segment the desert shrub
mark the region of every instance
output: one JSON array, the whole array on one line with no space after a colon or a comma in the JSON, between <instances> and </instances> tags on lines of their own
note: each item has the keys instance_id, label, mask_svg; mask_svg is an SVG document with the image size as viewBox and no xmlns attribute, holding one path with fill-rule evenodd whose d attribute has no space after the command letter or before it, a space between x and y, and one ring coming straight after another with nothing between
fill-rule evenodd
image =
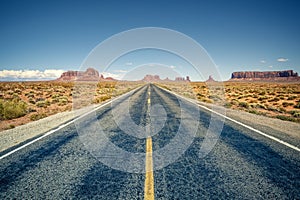
<instances>
[{"instance_id":1,"label":"desert shrub","mask_svg":"<svg viewBox=\"0 0 300 200\"><path fill-rule=\"evenodd\" d=\"M277 115L276 118L287 121L294 121L292 122L297 121L293 118L288 116L282 115Z\"/></svg>"},{"instance_id":2,"label":"desert shrub","mask_svg":"<svg viewBox=\"0 0 300 200\"><path fill-rule=\"evenodd\" d=\"M232 100L229 102L233 105L238 105L239 102L236 100Z\"/></svg>"},{"instance_id":3,"label":"desert shrub","mask_svg":"<svg viewBox=\"0 0 300 200\"><path fill-rule=\"evenodd\" d=\"M15 92L11 90L9 90L5 92L7 93L5 94L11 95Z\"/></svg>"},{"instance_id":4,"label":"desert shrub","mask_svg":"<svg viewBox=\"0 0 300 200\"><path fill-rule=\"evenodd\" d=\"M107 100L111 98L110 96L106 95L105 96L101 96L97 97L94 99L94 103L100 103Z\"/></svg>"},{"instance_id":5,"label":"desert shrub","mask_svg":"<svg viewBox=\"0 0 300 200\"><path fill-rule=\"evenodd\" d=\"M259 91L259 95L265 95L267 93L265 91L261 91L260 93Z\"/></svg>"},{"instance_id":6,"label":"desert shrub","mask_svg":"<svg viewBox=\"0 0 300 200\"><path fill-rule=\"evenodd\" d=\"M297 98L297 96L290 96L286 99L289 100L293 100Z\"/></svg>"},{"instance_id":7,"label":"desert shrub","mask_svg":"<svg viewBox=\"0 0 300 200\"><path fill-rule=\"evenodd\" d=\"M34 121L47 117L48 116L44 113L36 113L38 114L34 114L30 116L30 118L33 122Z\"/></svg>"},{"instance_id":8,"label":"desert shrub","mask_svg":"<svg viewBox=\"0 0 300 200\"><path fill-rule=\"evenodd\" d=\"M59 99L58 105L61 106L66 105L68 102L68 100L64 99Z\"/></svg>"},{"instance_id":9,"label":"desert shrub","mask_svg":"<svg viewBox=\"0 0 300 200\"><path fill-rule=\"evenodd\" d=\"M276 102L280 100L278 97L274 97L274 98L267 101L271 102Z\"/></svg>"},{"instance_id":10,"label":"desert shrub","mask_svg":"<svg viewBox=\"0 0 300 200\"><path fill-rule=\"evenodd\" d=\"M220 99L222 98L217 95L209 95L208 98L213 100L215 101L222 100Z\"/></svg>"},{"instance_id":11,"label":"desert shrub","mask_svg":"<svg viewBox=\"0 0 300 200\"><path fill-rule=\"evenodd\" d=\"M8 128L11 129L15 128L15 126L16 125L10 124Z\"/></svg>"},{"instance_id":12,"label":"desert shrub","mask_svg":"<svg viewBox=\"0 0 300 200\"><path fill-rule=\"evenodd\" d=\"M51 105L51 102L48 100L46 100L45 103L48 107L49 106Z\"/></svg>"},{"instance_id":13,"label":"desert shrub","mask_svg":"<svg viewBox=\"0 0 300 200\"><path fill-rule=\"evenodd\" d=\"M53 92L53 88L49 88L49 89L44 90L49 93L52 93Z\"/></svg>"},{"instance_id":14,"label":"desert shrub","mask_svg":"<svg viewBox=\"0 0 300 200\"><path fill-rule=\"evenodd\" d=\"M3 103L4 105L3 100L0 100L0 113L1 119L4 111L4 107Z\"/></svg>"},{"instance_id":15,"label":"desert shrub","mask_svg":"<svg viewBox=\"0 0 300 200\"><path fill-rule=\"evenodd\" d=\"M58 88L57 88L53 91L59 93L64 93L64 89Z\"/></svg>"},{"instance_id":16,"label":"desert shrub","mask_svg":"<svg viewBox=\"0 0 300 200\"><path fill-rule=\"evenodd\" d=\"M27 93L25 93L25 97L26 95L28 98L32 98L36 95L34 95L34 91L30 91Z\"/></svg>"},{"instance_id":17,"label":"desert shrub","mask_svg":"<svg viewBox=\"0 0 300 200\"><path fill-rule=\"evenodd\" d=\"M57 103L59 102L59 98L53 98L51 101L52 104Z\"/></svg>"},{"instance_id":18,"label":"desert shrub","mask_svg":"<svg viewBox=\"0 0 300 200\"><path fill-rule=\"evenodd\" d=\"M300 118L300 112L294 112L292 115L293 117Z\"/></svg>"},{"instance_id":19,"label":"desert shrub","mask_svg":"<svg viewBox=\"0 0 300 200\"><path fill-rule=\"evenodd\" d=\"M23 116L27 114L27 104L23 101L14 100L6 101L0 100L0 118L6 120L18 118Z\"/></svg>"},{"instance_id":20,"label":"desert shrub","mask_svg":"<svg viewBox=\"0 0 300 200\"><path fill-rule=\"evenodd\" d=\"M197 92L197 97L200 98L206 97L205 96L205 95L198 93Z\"/></svg>"},{"instance_id":21,"label":"desert shrub","mask_svg":"<svg viewBox=\"0 0 300 200\"><path fill-rule=\"evenodd\" d=\"M15 93L20 94L22 93L22 90L17 88L14 90Z\"/></svg>"},{"instance_id":22,"label":"desert shrub","mask_svg":"<svg viewBox=\"0 0 300 200\"><path fill-rule=\"evenodd\" d=\"M299 108L300 110L300 102L299 102L293 107L295 108Z\"/></svg>"},{"instance_id":23,"label":"desert shrub","mask_svg":"<svg viewBox=\"0 0 300 200\"><path fill-rule=\"evenodd\" d=\"M285 109L281 107L277 108L279 109L279 112L284 113L288 112L285 110L287 109Z\"/></svg>"},{"instance_id":24,"label":"desert shrub","mask_svg":"<svg viewBox=\"0 0 300 200\"><path fill-rule=\"evenodd\" d=\"M63 95L56 93L50 96L52 97L50 98L54 99L59 97Z\"/></svg>"},{"instance_id":25,"label":"desert shrub","mask_svg":"<svg viewBox=\"0 0 300 200\"><path fill-rule=\"evenodd\" d=\"M289 106L289 102L282 102L282 106L285 107Z\"/></svg>"},{"instance_id":26,"label":"desert shrub","mask_svg":"<svg viewBox=\"0 0 300 200\"><path fill-rule=\"evenodd\" d=\"M227 108L231 108L232 106L233 105L229 102L227 102L223 105Z\"/></svg>"},{"instance_id":27,"label":"desert shrub","mask_svg":"<svg viewBox=\"0 0 300 200\"><path fill-rule=\"evenodd\" d=\"M275 106L268 105L267 108L267 110L275 112L283 112L277 107L273 107Z\"/></svg>"},{"instance_id":28,"label":"desert shrub","mask_svg":"<svg viewBox=\"0 0 300 200\"><path fill-rule=\"evenodd\" d=\"M27 97L30 98L32 98L36 96L32 93L28 93Z\"/></svg>"},{"instance_id":29,"label":"desert shrub","mask_svg":"<svg viewBox=\"0 0 300 200\"><path fill-rule=\"evenodd\" d=\"M240 107L249 108L249 104L246 102L239 102L239 105Z\"/></svg>"},{"instance_id":30,"label":"desert shrub","mask_svg":"<svg viewBox=\"0 0 300 200\"><path fill-rule=\"evenodd\" d=\"M36 104L37 107L47 107L47 105L46 101L37 101Z\"/></svg>"},{"instance_id":31,"label":"desert shrub","mask_svg":"<svg viewBox=\"0 0 300 200\"><path fill-rule=\"evenodd\" d=\"M256 108L267 109L265 108L267 107L262 104L256 104Z\"/></svg>"},{"instance_id":32,"label":"desert shrub","mask_svg":"<svg viewBox=\"0 0 300 200\"><path fill-rule=\"evenodd\" d=\"M247 112L258 115L261 113L259 111L255 110L250 110Z\"/></svg>"},{"instance_id":33,"label":"desert shrub","mask_svg":"<svg viewBox=\"0 0 300 200\"><path fill-rule=\"evenodd\" d=\"M37 110L32 107L29 107L28 110L29 113L33 112L37 112L35 111Z\"/></svg>"},{"instance_id":34,"label":"desert shrub","mask_svg":"<svg viewBox=\"0 0 300 200\"><path fill-rule=\"evenodd\" d=\"M200 98L199 100L203 102L209 103L213 103L214 101L210 99L206 98Z\"/></svg>"},{"instance_id":35,"label":"desert shrub","mask_svg":"<svg viewBox=\"0 0 300 200\"><path fill-rule=\"evenodd\" d=\"M29 103L34 104L37 102L32 98L29 98L28 101Z\"/></svg>"},{"instance_id":36,"label":"desert shrub","mask_svg":"<svg viewBox=\"0 0 300 200\"><path fill-rule=\"evenodd\" d=\"M249 107L254 108L256 108L257 104L255 103L251 103L250 102Z\"/></svg>"},{"instance_id":37,"label":"desert shrub","mask_svg":"<svg viewBox=\"0 0 300 200\"><path fill-rule=\"evenodd\" d=\"M64 96L60 97L58 99L58 105L61 106L66 105L68 102L68 98Z\"/></svg>"},{"instance_id":38,"label":"desert shrub","mask_svg":"<svg viewBox=\"0 0 300 200\"><path fill-rule=\"evenodd\" d=\"M262 96L257 99L260 100L260 101L268 99L268 97L266 96Z\"/></svg>"},{"instance_id":39,"label":"desert shrub","mask_svg":"<svg viewBox=\"0 0 300 200\"><path fill-rule=\"evenodd\" d=\"M45 98L42 98L40 97L35 100L37 101L45 101Z\"/></svg>"},{"instance_id":40,"label":"desert shrub","mask_svg":"<svg viewBox=\"0 0 300 200\"><path fill-rule=\"evenodd\" d=\"M17 100L21 100L21 99L18 94L14 93L12 96L12 98Z\"/></svg>"},{"instance_id":41,"label":"desert shrub","mask_svg":"<svg viewBox=\"0 0 300 200\"><path fill-rule=\"evenodd\" d=\"M252 94L247 94L249 95L244 95L244 98L252 97Z\"/></svg>"},{"instance_id":42,"label":"desert shrub","mask_svg":"<svg viewBox=\"0 0 300 200\"><path fill-rule=\"evenodd\" d=\"M230 93L231 91L231 89L230 88L226 88L225 91L226 93Z\"/></svg>"}]
</instances>

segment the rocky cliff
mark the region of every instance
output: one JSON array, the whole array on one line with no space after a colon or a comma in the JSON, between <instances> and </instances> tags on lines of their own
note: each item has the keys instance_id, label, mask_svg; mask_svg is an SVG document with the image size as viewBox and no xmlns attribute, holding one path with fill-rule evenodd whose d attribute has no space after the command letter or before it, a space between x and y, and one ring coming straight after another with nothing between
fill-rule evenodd
<instances>
[{"instance_id":1,"label":"rocky cliff","mask_svg":"<svg viewBox=\"0 0 300 200\"><path fill-rule=\"evenodd\" d=\"M85 71L68 71L63 73L57 80L58 81L75 81L73 80L81 81L95 81L106 80L110 80L110 81L114 80L114 79L110 77L106 78L103 77L103 75L99 76L99 72L95 69L91 68L89 68Z\"/></svg>"},{"instance_id":2,"label":"rocky cliff","mask_svg":"<svg viewBox=\"0 0 300 200\"><path fill-rule=\"evenodd\" d=\"M293 72L293 70L286 70L284 71L263 71L265 72L257 71L238 72L233 72L231 76L231 80L273 80L296 80L300 80L300 78L296 72Z\"/></svg>"},{"instance_id":3,"label":"rocky cliff","mask_svg":"<svg viewBox=\"0 0 300 200\"><path fill-rule=\"evenodd\" d=\"M158 82L162 81L158 75L146 75L142 80L142 81L149 82Z\"/></svg>"}]
</instances>

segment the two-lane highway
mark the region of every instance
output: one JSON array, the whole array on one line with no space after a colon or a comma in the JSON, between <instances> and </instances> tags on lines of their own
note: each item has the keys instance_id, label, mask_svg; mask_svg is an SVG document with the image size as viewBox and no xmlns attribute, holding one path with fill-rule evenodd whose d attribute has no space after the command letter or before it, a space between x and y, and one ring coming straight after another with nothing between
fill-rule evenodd
<instances>
[{"instance_id":1,"label":"two-lane highway","mask_svg":"<svg viewBox=\"0 0 300 200\"><path fill-rule=\"evenodd\" d=\"M183 99L179 100L176 96L154 85L149 84L96 111L96 115L91 114L68 126L0 160L0 199L7 199L154 199L258 199L300 199L300 157L298 151L276 142L229 120L226 120L217 144L207 156L200 158L199 153L207 132L212 114ZM178 145L167 148L175 140ZM177 137L181 129L185 136ZM159 153L165 147L166 151ZM99 131L100 126L103 132Z\"/></svg>"}]
</instances>

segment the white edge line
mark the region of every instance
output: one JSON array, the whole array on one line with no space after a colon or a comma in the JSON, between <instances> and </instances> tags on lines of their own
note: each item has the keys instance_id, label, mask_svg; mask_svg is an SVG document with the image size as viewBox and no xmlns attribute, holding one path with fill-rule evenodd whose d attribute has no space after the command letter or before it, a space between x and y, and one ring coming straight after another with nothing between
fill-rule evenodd
<instances>
[{"instance_id":1,"label":"white edge line","mask_svg":"<svg viewBox=\"0 0 300 200\"><path fill-rule=\"evenodd\" d=\"M222 117L235 123L251 130L259 134L277 142L295 150L299 152L300 152L300 148L297 147L284 141L277 138L273 136L267 134L250 126L238 121L227 116L217 112L211 109L206 107L206 106L201 105L200 106L196 100L189 99L180 95L177 94L171 91L170 91L158 86L158 87L183 99L184 99L189 102L197 105L198 106L211 112Z\"/></svg>"},{"instance_id":2,"label":"white edge line","mask_svg":"<svg viewBox=\"0 0 300 200\"><path fill-rule=\"evenodd\" d=\"M141 86L120 96L117 97L105 103L98 106L92 110L64 124L63 124L56 128L47 132L41 136L19 147L1 156L0 159L1 160L22 149L44 138L52 134L57 131L58 131L80 119L90 114L107 105L123 97L124 97L143 87L145 85Z\"/></svg>"}]
</instances>

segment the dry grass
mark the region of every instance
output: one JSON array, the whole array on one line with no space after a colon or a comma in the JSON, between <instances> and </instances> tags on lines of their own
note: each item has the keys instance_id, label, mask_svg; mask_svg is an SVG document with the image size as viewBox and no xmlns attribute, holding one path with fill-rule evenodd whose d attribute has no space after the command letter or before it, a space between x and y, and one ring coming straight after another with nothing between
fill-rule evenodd
<instances>
[{"instance_id":1,"label":"dry grass","mask_svg":"<svg viewBox=\"0 0 300 200\"><path fill-rule=\"evenodd\" d=\"M72 110L74 99L77 98L77 103L75 108L79 108L85 106L96 103L100 103L111 98L122 94L142 84L141 83L133 82L101 82L97 83L93 82L84 82L80 83L66 82L47 81L43 82L0 82L0 131L7 129L49 116L60 112Z\"/></svg>"},{"instance_id":2,"label":"dry grass","mask_svg":"<svg viewBox=\"0 0 300 200\"><path fill-rule=\"evenodd\" d=\"M200 101L224 106L225 107L257 114L289 121L300 122L300 83L272 83L250 82L232 82L216 83L193 82L191 83L164 83L163 85L171 90L189 97L194 97Z\"/></svg>"}]
</instances>

